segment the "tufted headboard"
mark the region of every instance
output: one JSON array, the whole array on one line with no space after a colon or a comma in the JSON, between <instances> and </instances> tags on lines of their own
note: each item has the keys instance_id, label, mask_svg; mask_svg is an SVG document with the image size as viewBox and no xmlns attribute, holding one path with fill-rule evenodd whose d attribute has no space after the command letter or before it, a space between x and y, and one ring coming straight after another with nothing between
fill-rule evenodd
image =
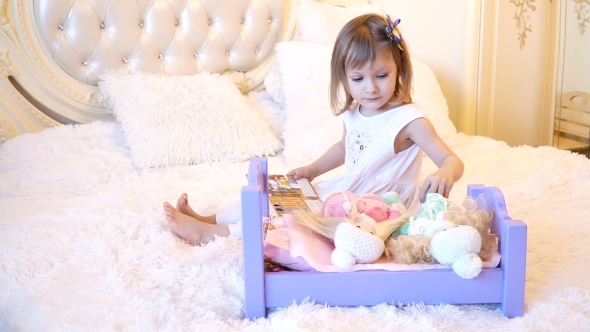
<instances>
[{"instance_id":1,"label":"tufted headboard","mask_svg":"<svg viewBox=\"0 0 590 332\"><path fill-rule=\"evenodd\" d=\"M264 63L280 35L283 26L285 2L274 0L255 0L241 1L231 0L115 1L60 1L56 4L56 0L34 0L32 8L39 37L46 51L62 69L81 82L96 85L100 74L109 69L127 68L133 71L146 71L163 74L180 75L194 74L204 71L216 72L235 71L249 72ZM246 82L249 89L258 82Z\"/></svg>"},{"instance_id":2,"label":"tufted headboard","mask_svg":"<svg viewBox=\"0 0 590 332\"><path fill-rule=\"evenodd\" d=\"M292 14L292 0L15 0L0 0L0 72L2 76L0 88L0 143L21 133L33 132L62 123L83 123L95 120L112 120L112 115L96 86L100 75L107 70L124 69L174 75L188 75L204 71L229 74L244 93L260 86L270 66L274 47L277 42L291 39L296 28Z\"/></svg>"}]
</instances>

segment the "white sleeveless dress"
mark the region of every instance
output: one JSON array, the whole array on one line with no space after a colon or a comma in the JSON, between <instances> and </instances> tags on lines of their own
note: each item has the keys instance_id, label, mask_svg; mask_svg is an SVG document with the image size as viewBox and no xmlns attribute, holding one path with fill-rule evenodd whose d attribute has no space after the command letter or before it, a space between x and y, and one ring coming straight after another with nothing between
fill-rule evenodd
<instances>
[{"instance_id":1,"label":"white sleeveless dress","mask_svg":"<svg viewBox=\"0 0 590 332\"><path fill-rule=\"evenodd\" d=\"M427 116L413 105L404 105L371 117L365 117L359 111L359 104L343 114L344 122L346 129L345 147L346 151L345 162L348 173L313 185L323 201L332 193L337 192L349 191L357 195L368 193L373 193L380 196L389 191L394 191L398 193L409 212L415 214L420 211L419 190L421 183L420 174L423 155L422 149L416 143L407 149L396 154L394 150L394 140L402 129L413 120Z\"/></svg>"}]
</instances>

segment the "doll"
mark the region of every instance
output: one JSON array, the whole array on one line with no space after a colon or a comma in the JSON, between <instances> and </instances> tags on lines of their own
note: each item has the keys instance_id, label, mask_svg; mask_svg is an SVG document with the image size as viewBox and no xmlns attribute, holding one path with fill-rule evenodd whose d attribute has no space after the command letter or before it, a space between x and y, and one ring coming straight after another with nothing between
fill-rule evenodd
<instances>
[{"instance_id":1,"label":"doll","mask_svg":"<svg viewBox=\"0 0 590 332\"><path fill-rule=\"evenodd\" d=\"M349 192L333 194L327 198L323 208L323 216L296 210L293 214L298 222L304 226L333 241L335 248L331 255L331 261L333 265L343 268L349 268L358 263L370 263L381 257L385 249L384 240L388 238L391 233L408 221L408 216L405 210L396 205L397 194L391 193L386 194L389 201L394 203L389 204L373 194L357 196Z\"/></svg>"},{"instance_id":2,"label":"doll","mask_svg":"<svg viewBox=\"0 0 590 332\"><path fill-rule=\"evenodd\" d=\"M417 263L425 263L430 264L434 263L449 264L445 262L440 262L433 256L431 244L438 231L452 227L470 227L475 230L461 230L465 234L476 231L480 236L473 234L463 236L469 238L474 238L481 243L477 251L479 258L484 260L490 257L497 251L498 241L497 236L490 233L489 225L493 217L493 212L479 209L476 202L471 198L467 198L464 203L464 210L457 206L446 204L446 199L442 198L445 203L442 207L440 197L436 197L436 204L423 204L423 213L415 217L411 218L409 223L403 226L386 241L385 255L395 262L408 264ZM433 213L437 214L433 221ZM428 209L431 213L424 213Z\"/></svg>"},{"instance_id":3,"label":"doll","mask_svg":"<svg viewBox=\"0 0 590 332\"><path fill-rule=\"evenodd\" d=\"M395 193L391 192L384 194L388 202L373 194L366 194L357 196L349 192L339 192L330 195L325 201L323 207L321 216L303 213L297 213L299 221L305 226L330 239L334 239L336 228L341 222L360 223L357 226L368 230L367 226L362 225L372 225L374 234L383 240L387 239L393 232L403 225L409 220L409 216L401 203L399 203L399 196ZM369 220L373 220L374 224Z\"/></svg>"}]
</instances>

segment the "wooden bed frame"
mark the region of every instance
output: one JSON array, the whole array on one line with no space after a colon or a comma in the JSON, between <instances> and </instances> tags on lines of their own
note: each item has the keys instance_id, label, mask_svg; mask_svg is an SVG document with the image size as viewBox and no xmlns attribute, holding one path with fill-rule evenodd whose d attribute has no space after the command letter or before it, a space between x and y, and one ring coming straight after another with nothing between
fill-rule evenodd
<instances>
[{"instance_id":1,"label":"wooden bed frame","mask_svg":"<svg viewBox=\"0 0 590 332\"><path fill-rule=\"evenodd\" d=\"M491 230L498 235L501 258L499 266L495 268L484 268L476 279L463 279L450 269L441 269L414 271L386 271L376 270L339 273L305 272L264 272L262 217L269 217L268 188L268 166L266 158L253 158L250 163L248 173L248 185L241 189L242 209L245 294L245 317L252 319L266 316L266 308L288 306L309 299L319 303L337 306L375 305L380 303L407 304L413 303L436 304L440 303L465 304L499 303L502 313L508 317L523 316L524 302L527 238L527 227L521 220L512 220L508 215L503 195L498 188L479 185L468 185L467 195L483 201L486 209L493 210L494 214Z\"/></svg>"}]
</instances>

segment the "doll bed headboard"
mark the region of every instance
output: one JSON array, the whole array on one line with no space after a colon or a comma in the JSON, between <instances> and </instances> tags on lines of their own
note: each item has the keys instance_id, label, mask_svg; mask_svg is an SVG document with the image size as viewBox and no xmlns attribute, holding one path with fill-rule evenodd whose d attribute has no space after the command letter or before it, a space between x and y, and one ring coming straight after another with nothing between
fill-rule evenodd
<instances>
[{"instance_id":1,"label":"doll bed headboard","mask_svg":"<svg viewBox=\"0 0 590 332\"><path fill-rule=\"evenodd\" d=\"M372 270L336 273L328 273L313 271L294 271L264 272L264 265L262 217L269 217L268 186L268 164L266 158L253 158L250 163L248 174L248 185L243 187L241 192L242 208L245 297L245 312L247 318L265 317L267 308L287 306L307 299L323 304L342 306L374 305L382 303L406 304L413 303L436 304L441 303L464 304L499 303L502 313L508 317L523 316L524 306L527 240L527 227L521 220L512 220L507 213L503 194L498 188L479 185L468 185L467 195L475 198L480 207L495 212L490 230L498 236L501 259L498 267L483 269L477 278L471 279L462 279L450 269L405 271L392 271Z\"/></svg>"},{"instance_id":2,"label":"doll bed headboard","mask_svg":"<svg viewBox=\"0 0 590 332\"><path fill-rule=\"evenodd\" d=\"M0 72L3 76L0 88L0 143L21 133L33 132L62 123L84 123L96 120L112 120L112 115L96 85L100 74L111 69L124 69L174 75L186 75L206 71L231 75L242 91L248 91L260 85L268 68L275 44L280 41L291 39L295 26L291 14L292 0L237 0L135 1L109 1L1 0L0 5Z\"/></svg>"}]
</instances>

